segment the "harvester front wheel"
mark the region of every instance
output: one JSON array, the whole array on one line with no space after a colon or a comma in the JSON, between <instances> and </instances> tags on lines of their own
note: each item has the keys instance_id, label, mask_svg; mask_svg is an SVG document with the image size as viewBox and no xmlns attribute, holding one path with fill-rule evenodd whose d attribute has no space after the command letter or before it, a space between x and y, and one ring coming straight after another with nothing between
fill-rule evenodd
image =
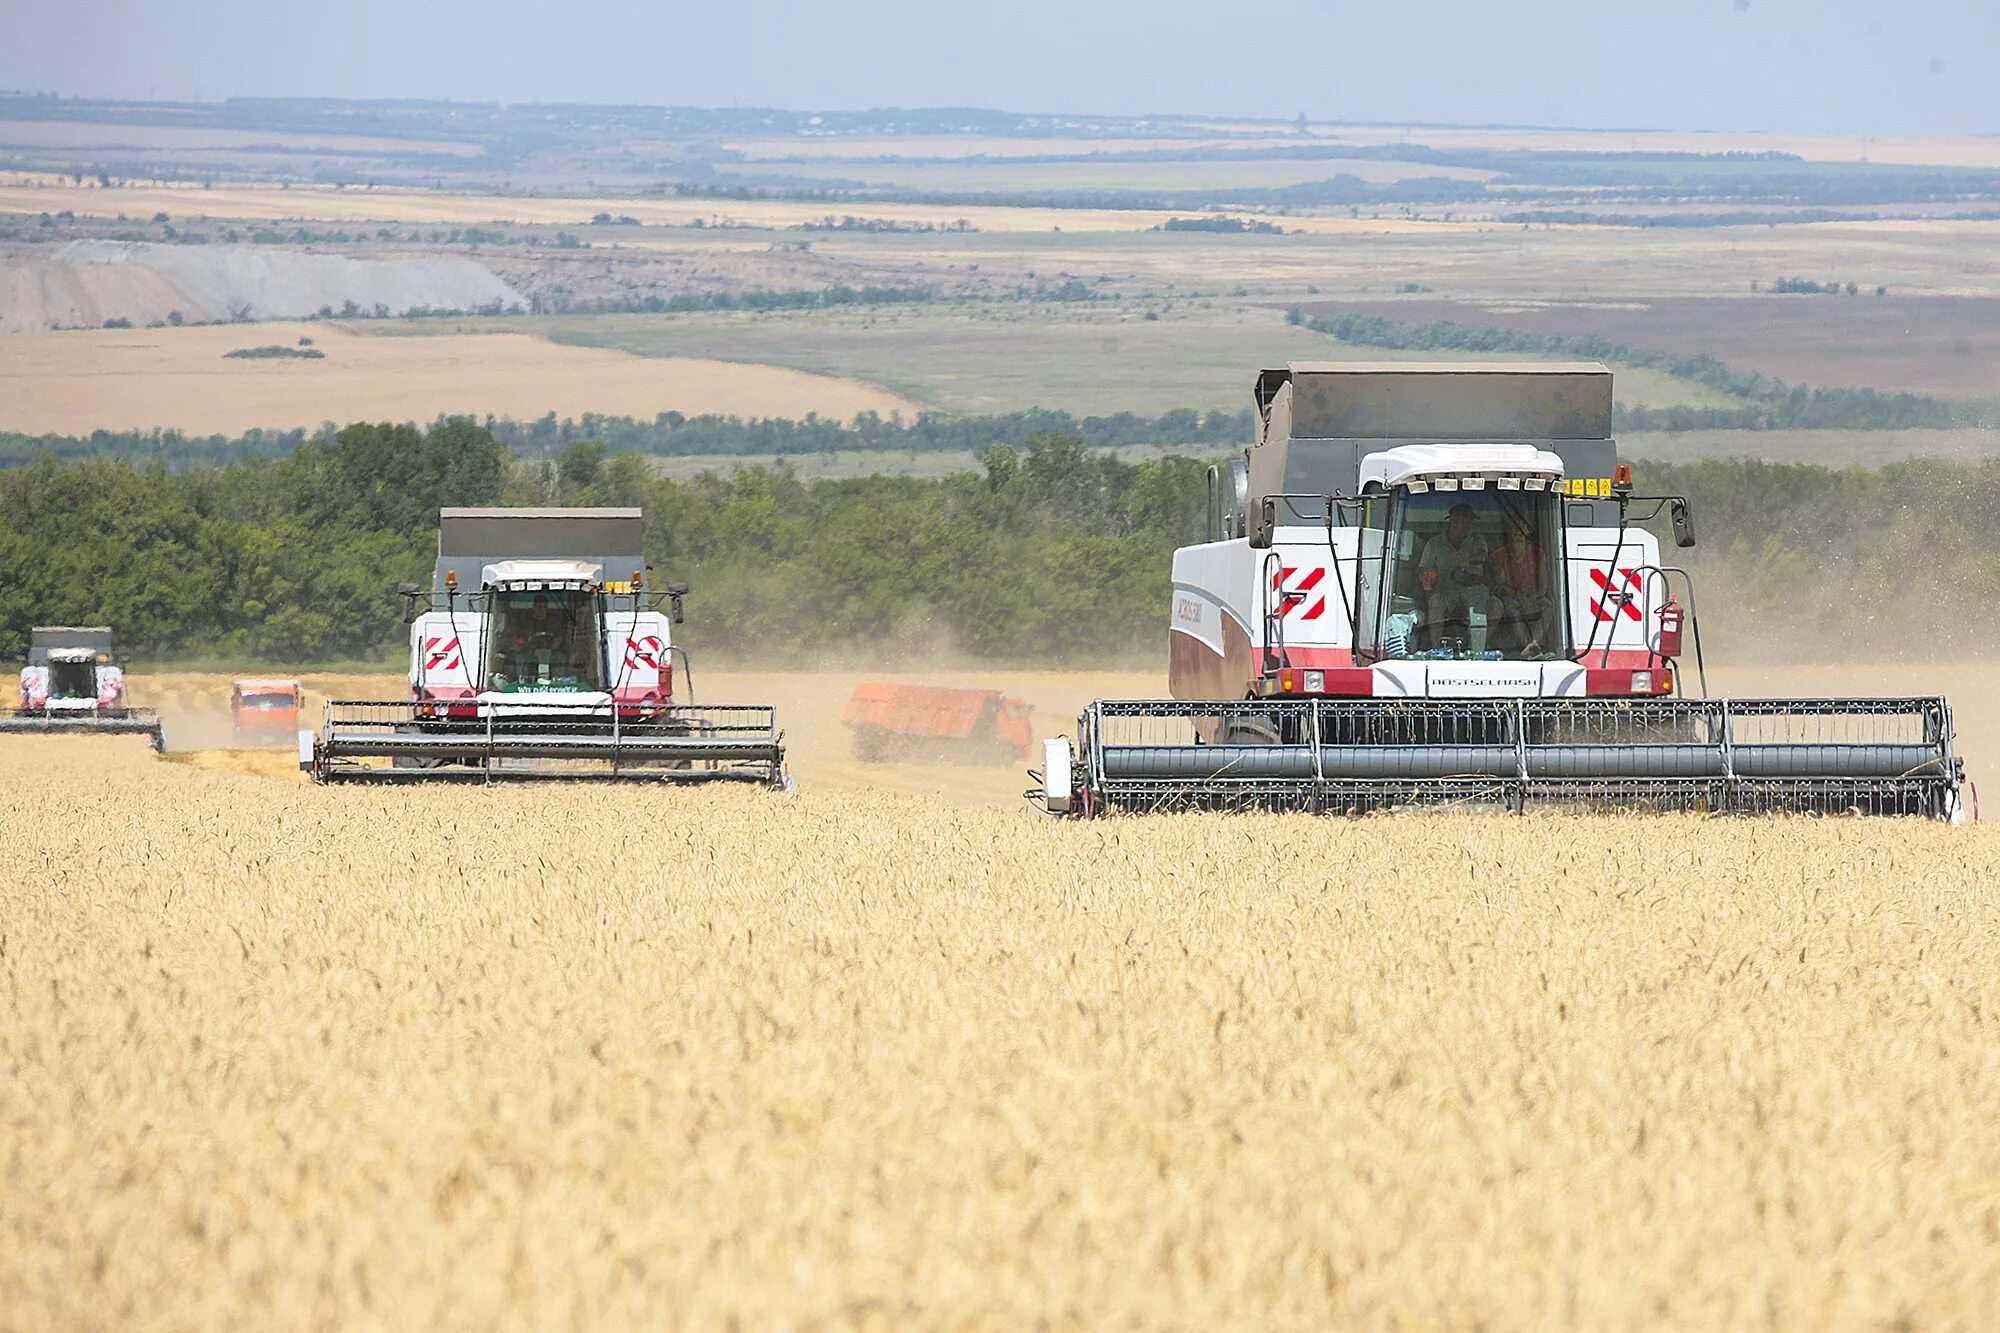
<instances>
[{"instance_id":1,"label":"harvester front wheel","mask_svg":"<svg viewBox=\"0 0 2000 1333\"><path fill-rule=\"evenodd\" d=\"M1277 745L1280 739L1277 727L1271 720L1261 717L1228 716L1217 725L1216 743L1222 745Z\"/></svg>"},{"instance_id":2,"label":"harvester front wheel","mask_svg":"<svg viewBox=\"0 0 2000 1333\"><path fill-rule=\"evenodd\" d=\"M436 769L446 767L451 761L443 758L420 756L396 755L391 760L392 767L398 769ZM399 734L423 734L426 729L418 725L397 725L394 730Z\"/></svg>"}]
</instances>

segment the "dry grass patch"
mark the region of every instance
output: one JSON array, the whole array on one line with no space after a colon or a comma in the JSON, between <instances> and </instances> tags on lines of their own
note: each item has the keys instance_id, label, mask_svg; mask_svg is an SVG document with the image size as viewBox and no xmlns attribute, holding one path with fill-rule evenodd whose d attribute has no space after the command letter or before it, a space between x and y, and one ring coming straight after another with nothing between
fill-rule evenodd
<instances>
[{"instance_id":1,"label":"dry grass patch","mask_svg":"<svg viewBox=\"0 0 2000 1333\"><path fill-rule=\"evenodd\" d=\"M886 796L632 790L374 792L302 788L153 761L139 742L0 739L0 995L1 1304L11 1326L501 1326L686 1324L1344 1326L1990 1326L2000 1314L2000 1062L1989 1030L2000 966L2000 833L1853 821L1163 818L1075 826Z\"/></svg>"},{"instance_id":2,"label":"dry grass patch","mask_svg":"<svg viewBox=\"0 0 2000 1333\"><path fill-rule=\"evenodd\" d=\"M871 384L778 367L685 358L644 358L613 350L567 346L525 334L451 335L417 338L361 337L324 323L231 325L149 330L89 330L0 334L0 429L34 433L86 434L92 430L170 427L201 434L367 420L430 420L441 414L496 415L532 419L552 410L566 417L589 412L650 418L662 411L798 418L810 412L845 421L862 411L915 416L917 403ZM324 360L227 360L233 348L292 343L310 336Z\"/></svg>"}]
</instances>

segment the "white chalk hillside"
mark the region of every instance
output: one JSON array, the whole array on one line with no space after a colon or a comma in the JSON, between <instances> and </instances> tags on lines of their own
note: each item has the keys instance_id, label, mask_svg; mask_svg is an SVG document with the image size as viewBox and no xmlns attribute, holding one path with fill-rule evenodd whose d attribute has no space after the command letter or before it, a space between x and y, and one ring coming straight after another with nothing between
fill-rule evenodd
<instances>
[{"instance_id":1,"label":"white chalk hillside","mask_svg":"<svg viewBox=\"0 0 2000 1333\"><path fill-rule=\"evenodd\" d=\"M42 254L24 247L0 251L0 331L100 327L109 319L126 319L141 327L178 310L187 321L297 318L327 307L340 311L349 300L366 312L384 306L395 315L416 307L471 310L497 303L526 305L520 294L484 266L464 257L359 258L268 247L171 245L79 239Z\"/></svg>"}]
</instances>

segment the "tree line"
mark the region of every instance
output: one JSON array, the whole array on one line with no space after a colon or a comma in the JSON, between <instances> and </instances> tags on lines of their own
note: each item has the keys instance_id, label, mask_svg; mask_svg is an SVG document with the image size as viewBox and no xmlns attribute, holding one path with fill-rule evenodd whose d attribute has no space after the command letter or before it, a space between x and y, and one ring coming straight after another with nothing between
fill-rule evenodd
<instances>
[{"instance_id":1,"label":"tree line","mask_svg":"<svg viewBox=\"0 0 2000 1333\"><path fill-rule=\"evenodd\" d=\"M551 413L530 421L488 416L481 425L501 443L520 455L547 454L577 441L600 440L611 452L666 457L697 455L800 455L851 452L964 452L977 456L995 443L1021 447L1038 434L1075 434L1091 449L1136 445L1213 446L1247 443L1251 437L1250 411L1176 409L1149 416L1129 412L1080 417L1064 411L1039 408L997 415L963 416L925 412L912 420L865 411L848 423L811 414L802 419L688 415L672 411L645 418L588 413L572 419ZM336 436L330 423L315 430L251 430L237 436L188 434L175 430L96 431L86 436L38 435L0 432L0 467L23 465L46 453L60 462L119 456L158 463L170 470L288 456L311 441L328 442Z\"/></svg>"},{"instance_id":2,"label":"tree line","mask_svg":"<svg viewBox=\"0 0 2000 1333\"><path fill-rule=\"evenodd\" d=\"M41 458L0 472L0 662L18 661L34 623L112 623L140 660L203 659L290 666L357 659L400 662L405 634L393 584L429 580L439 506L454 504L643 505L655 578L691 581L687 643L743 660L806 662L830 650L906 660L961 653L1012 664L1164 661L1171 552L1203 532L1206 459L1188 456L1127 465L1071 433L1048 431L989 447L978 465L952 476L803 480L788 468L757 467L681 480L658 477L642 456L579 439L552 457L518 459L485 427L461 419L429 427L356 424L276 458L170 470L157 461ZM1695 502L1704 544L1690 552L1711 661L1965 656L2000 650L2000 624L1952 610L2000 601L2000 554L1985 537L2000 521L2000 463L1904 462L1876 470L1707 460L1678 466L1638 464L1641 491L1687 493Z\"/></svg>"}]
</instances>

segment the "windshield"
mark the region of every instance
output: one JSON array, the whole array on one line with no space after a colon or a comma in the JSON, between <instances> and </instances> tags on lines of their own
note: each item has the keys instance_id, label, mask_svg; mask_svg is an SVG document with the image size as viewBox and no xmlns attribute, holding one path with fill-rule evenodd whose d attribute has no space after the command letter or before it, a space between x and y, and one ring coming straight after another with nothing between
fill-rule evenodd
<instances>
[{"instance_id":1,"label":"windshield","mask_svg":"<svg viewBox=\"0 0 2000 1333\"><path fill-rule=\"evenodd\" d=\"M50 661L49 666L49 697L57 699L94 699L97 694L94 664L90 662L62 661Z\"/></svg>"},{"instance_id":2,"label":"windshield","mask_svg":"<svg viewBox=\"0 0 2000 1333\"><path fill-rule=\"evenodd\" d=\"M240 701L240 707L248 710L263 711L276 711L293 709L295 705L293 696L288 693L259 693L242 695Z\"/></svg>"},{"instance_id":3,"label":"windshield","mask_svg":"<svg viewBox=\"0 0 2000 1333\"><path fill-rule=\"evenodd\" d=\"M1484 660L1555 660L1568 656L1568 639L1562 570L1563 539L1561 497L1555 492L1488 489L1397 495L1389 507L1378 586L1379 654L1385 659Z\"/></svg>"},{"instance_id":4,"label":"windshield","mask_svg":"<svg viewBox=\"0 0 2000 1333\"><path fill-rule=\"evenodd\" d=\"M604 689L596 595L584 589L499 590L491 593L488 613L490 629L485 688L496 691L541 690L596 692Z\"/></svg>"}]
</instances>

